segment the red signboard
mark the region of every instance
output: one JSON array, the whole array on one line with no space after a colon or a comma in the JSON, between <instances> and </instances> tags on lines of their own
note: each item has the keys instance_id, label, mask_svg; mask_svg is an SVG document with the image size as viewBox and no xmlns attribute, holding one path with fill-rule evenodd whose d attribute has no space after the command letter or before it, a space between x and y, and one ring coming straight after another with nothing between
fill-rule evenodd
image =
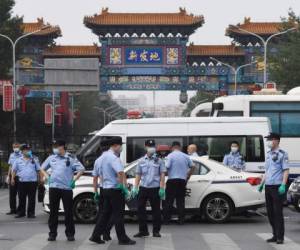
<instances>
[{"instance_id":1,"label":"red signboard","mask_svg":"<svg viewBox=\"0 0 300 250\"><path fill-rule=\"evenodd\" d=\"M3 93L3 85L6 84L11 84L11 81L9 80L0 80L0 95L4 94Z\"/></svg>"},{"instance_id":2,"label":"red signboard","mask_svg":"<svg viewBox=\"0 0 300 250\"><path fill-rule=\"evenodd\" d=\"M53 113L51 112L53 112L52 105L50 104L45 104L45 111L44 109L45 115L44 113L45 117L44 115L45 120L45 124L52 124L52 117Z\"/></svg>"},{"instance_id":3,"label":"red signboard","mask_svg":"<svg viewBox=\"0 0 300 250\"><path fill-rule=\"evenodd\" d=\"M14 97L13 86L11 84L7 84L7 83L3 85L3 111L8 112L13 111L14 107L13 99Z\"/></svg>"}]
</instances>

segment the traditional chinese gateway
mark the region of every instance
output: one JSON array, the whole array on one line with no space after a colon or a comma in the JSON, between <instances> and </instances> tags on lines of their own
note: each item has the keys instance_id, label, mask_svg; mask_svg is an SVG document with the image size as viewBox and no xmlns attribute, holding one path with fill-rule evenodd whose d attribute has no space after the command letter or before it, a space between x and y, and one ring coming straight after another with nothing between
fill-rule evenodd
<instances>
[{"instance_id":1,"label":"traditional chinese gateway","mask_svg":"<svg viewBox=\"0 0 300 250\"><path fill-rule=\"evenodd\" d=\"M209 91L221 95L233 93L234 79L233 72L227 67L217 63L210 58L213 57L221 61L237 66L248 63L254 59L260 60L263 50L259 40L255 37L243 32L234 26L229 26L226 31L226 35L230 36L233 40L230 45L196 45L189 42L189 36L204 24L204 16L189 14L182 8L176 13L112 13L106 8L99 14L84 17L84 23L92 32L98 36L101 47L95 45L89 46L60 46L54 44L53 39L61 35L59 27L53 26L39 34L34 36L24 51L24 58L36 58L40 62L40 57L60 59L74 58L78 59L99 58L99 86L94 86L102 92L117 90L175 90L181 92L181 101L186 102L186 91L191 90ZM247 93L258 83L263 82L261 67L251 66L242 70L238 76L238 93ZM243 23L236 26L267 38L281 29L281 23L261 23L251 22L250 18L246 18ZM18 83L34 85L34 81L42 79L42 75L34 79L22 78ZM34 24L24 24L24 27L32 28ZM43 21L39 20L39 24Z\"/></svg>"}]
</instances>

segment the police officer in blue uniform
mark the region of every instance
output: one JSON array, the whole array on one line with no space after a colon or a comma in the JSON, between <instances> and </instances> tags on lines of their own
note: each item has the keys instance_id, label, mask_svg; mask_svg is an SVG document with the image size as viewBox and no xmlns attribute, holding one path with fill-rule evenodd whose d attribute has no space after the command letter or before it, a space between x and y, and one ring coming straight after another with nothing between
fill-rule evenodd
<instances>
[{"instance_id":1,"label":"police officer in blue uniform","mask_svg":"<svg viewBox=\"0 0 300 250\"><path fill-rule=\"evenodd\" d=\"M103 186L100 174L100 169L102 166L103 159L107 153L109 149L109 139L111 138L106 138L100 142L100 148L102 153L95 162L94 164L94 168L92 174L93 178L94 196L94 200L98 205L98 211L97 218L99 218L103 212L104 204ZM110 231L113 225L113 219L111 216L111 218L104 233L103 234L103 240L105 241L109 241L111 240ZM100 188L100 193L99 191Z\"/></svg>"},{"instance_id":2,"label":"police officer in blue uniform","mask_svg":"<svg viewBox=\"0 0 300 250\"><path fill-rule=\"evenodd\" d=\"M20 143L16 142L12 144L13 150L14 151L10 154L8 162L9 166L9 168L6 183L8 184L9 188L9 198L10 212L7 213L7 215L10 215L18 213L17 212L17 200L16 202L18 195L18 176L15 176L14 183L14 185L11 185L12 175L12 167L14 163L17 159L22 157L22 154L20 150Z\"/></svg>"},{"instance_id":3,"label":"police officer in blue uniform","mask_svg":"<svg viewBox=\"0 0 300 250\"><path fill-rule=\"evenodd\" d=\"M265 174L263 179L258 189L261 193L265 186L265 191L266 203L268 218L272 228L273 233L273 237L267 240L267 242L275 242L278 244L284 244L284 228L283 205L284 199L286 192L286 186L288 179L289 173L288 158L288 154L283 150L279 148L280 139L280 135L275 133L271 133L267 138L267 144L270 150L268 152L266 157L265 168Z\"/></svg>"},{"instance_id":4,"label":"police officer in blue uniform","mask_svg":"<svg viewBox=\"0 0 300 250\"><path fill-rule=\"evenodd\" d=\"M16 184L14 180L17 175L19 177L18 190L20 203L18 212L15 217L18 218L24 217L26 214L25 209L26 211L26 200L28 196L27 217L30 218L35 218L35 214L36 194L39 177L40 169L40 165L39 161L37 157L33 156L29 144L25 144L21 146L22 156L14 161L12 168L12 185Z\"/></svg>"},{"instance_id":5,"label":"police officer in blue uniform","mask_svg":"<svg viewBox=\"0 0 300 250\"><path fill-rule=\"evenodd\" d=\"M166 166L168 174L168 180L166 184L166 200L164 210L164 220L167 225L170 221L171 217L171 213L173 206L174 200L176 200L176 205L178 213L179 219L179 224L184 224L185 214L185 201L186 185L194 169L193 163L189 156L181 151L181 143L176 141L172 143L172 153L169 154L166 159Z\"/></svg>"},{"instance_id":6,"label":"police officer in blue uniform","mask_svg":"<svg viewBox=\"0 0 300 250\"><path fill-rule=\"evenodd\" d=\"M132 245L136 243L136 242L130 239L126 234L124 224L124 218L125 198L129 198L129 192L126 186L126 179L124 171L124 167L119 157L122 150L122 137L113 137L109 140L110 148L102 157L101 164L97 164L97 172L98 172L103 184L103 188L104 204L103 213L99 217L91 237L90 236L90 241L100 244L106 243L100 237L105 231L107 229L110 218L113 217L113 223L115 226L117 237L118 237L119 245Z\"/></svg>"},{"instance_id":7,"label":"police officer in blue uniform","mask_svg":"<svg viewBox=\"0 0 300 250\"><path fill-rule=\"evenodd\" d=\"M139 232L133 237L144 237L149 235L147 224L146 204L149 200L151 207L152 211L153 229L153 237L161 237L160 233L161 225L161 221L160 200L165 200L165 176L166 170L164 162L156 155L155 140L146 140L145 143L146 155L139 160L137 165L136 172L135 184L132 191L132 198L138 197L138 210L139 228Z\"/></svg>"},{"instance_id":8,"label":"police officer in blue uniform","mask_svg":"<svg viewBox=\"0 0 300 250\"><path fill-rule=\"evenodd\" d=\"M60 200L62 200L64 209L65 219L65 224L66 228L65 233L68 241L74 241L75 229L73 218L73 191L71 190L75 188L75 183L80 177L83 173L85 169L76 157L66 151L66 142L63 140L58 140L53 143L53 154L48 157L43 163L41 169L42 173L46 179L49 185L50 214L48 224L50 230L49 234L48 241L55 241L57 236L58 216ZM51 175L48 174L47 170L51 170ZM78 173L74 176L75 171Z\"/></svg>"},{"instance_id":9,"label":"police officer in blue uniform","mask_svg":"<svg viewBox=\"0 0 300 250\"><path fill-rule=\"evenodd\" d=\"M232 141L231 144L231 149L230 153L225 155L223 160L223 164L238 171L240 171L244 170L245 166L245 163L243 155L240 153L239 149L240 147L238 142L236 141Z\"/></svg>"}]
</instances>

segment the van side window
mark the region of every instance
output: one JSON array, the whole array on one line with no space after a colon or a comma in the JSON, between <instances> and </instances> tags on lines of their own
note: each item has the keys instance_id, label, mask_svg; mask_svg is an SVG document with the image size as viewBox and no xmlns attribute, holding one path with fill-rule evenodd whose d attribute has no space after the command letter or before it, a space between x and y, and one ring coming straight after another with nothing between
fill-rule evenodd
<instances>
[{"instance_id":1,"label":"van side window","mask_svg":"<svg viewBox=\"0 0 300 250\"><path fill-rule=\"evenodd\" d=\"M246 161L251 162L263 162L265 157L264 156L264 145L262 136L247 136L247 148Z\"/></svg>"},{"instance_id":2,"label":"van side window","mask_svg":"<svg viewBox=\"0 0 300 250\"><path fill-rule=\"evenodd\" d=\"M218 111L217 116L218 117L243 117L243 111Z\"/></svg>"},{"instance_id":3,"label":"van side window","mask_svg":"<svg viewBox=\"0 0 300 250\"><path fill-rule=\"evenodd\" d=\"M156 144L156 146L162 145L166 145L171 146L172 142L175 141L179 141L183 147L183 150L186 151L187 145L187 137L181 137L177 136L179 137L128 137L126 142L127 146L127 159L126 161L130 163L139 158L145 155L144 145L145 141L146 140L150 138L155 140Z\"/></svg>"},{"instance_id":4,"label":"van side window","mask_svg":"<svg viewBox=\"0 0 300 250\"><path fill-rule=\"evenodd\" d=\"M300 122L299 124L300 116L300 102L250 102L250 116L255 117L268 117L270 120L272 128L272 131L280 134L287 137L300 137Z\"/></svg>"}]
</instances>

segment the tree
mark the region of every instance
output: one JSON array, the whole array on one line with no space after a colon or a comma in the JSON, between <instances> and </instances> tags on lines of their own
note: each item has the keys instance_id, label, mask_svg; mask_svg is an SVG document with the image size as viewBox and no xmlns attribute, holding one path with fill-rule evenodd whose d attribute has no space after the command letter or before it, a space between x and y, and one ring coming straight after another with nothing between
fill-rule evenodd
<instances>
[{"instance_id":1,"label":"tree","mask_svg":"<svg viewBox=\"0 0 300 250\"><path fill-rule=\"evenodd\" d=\"M10 37L13 41L22 34L21 23L22 25L22 17L16 16L12 16L12 9L15 4L15 0L0 0L0 34L6 35ZM9 72L12 66L12 50L11 45L7 39L0 37L0 79L6 79L10 77Z\"/></svg>"},{"instance_id":2,"label":"tree","mask_svg":"<svg viewBox=\"0 0 300 250\"><path fill-rule=\"evenodd\" d=\"M282 19L283 23L283 30L293 27L298 26L298 29L285 35L278 43L274 45L277 52L269 59L270 61L269 67L270 71L270 78L277 83L279 88L286 92L292 88L300 85L300 33L299 29L300 21L300 17L297 17L293 11L290 11L288 17Z\"/></svg>"},{"instance_id":3,"label":"tree","mask_svg":"<svg viewBox=\"0 0 300 250\"><path fill-rule=\"evenodd\" d=\"M182 116L188 117L193 109L198 105L201 103L208 102L212 102L216 97L217 96L212 93L200 91L198 91L195 96L192 97L187 104L187 105L183 112L182 111Z\"/></svg>"}]
</instances>

